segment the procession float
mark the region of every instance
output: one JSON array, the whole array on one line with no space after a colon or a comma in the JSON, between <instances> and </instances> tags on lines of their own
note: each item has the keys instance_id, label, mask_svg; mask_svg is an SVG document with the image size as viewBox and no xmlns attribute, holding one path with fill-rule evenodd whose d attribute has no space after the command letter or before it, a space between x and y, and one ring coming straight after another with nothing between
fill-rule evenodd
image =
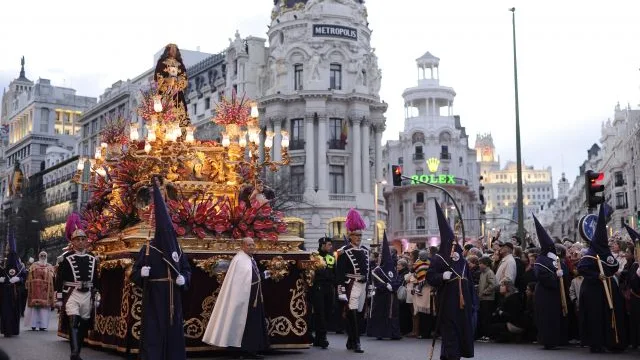
<instances>
[{"instance_id":1,"label":"procession float","mask_svg":"<svg viewBox=\"0 0 640 360\"><path fill-rule=\"evenodd\" d=\"M308 348L310 344L308 321L309 315L306 293L315 271L324 264L317 256L298 249L303 242L295 218L290 223L283 213L272 207L272 195L263 184L264 179L288 164L288 133L282 131L281 162L271 160L274 134L260 127L258 110L254 103L234 93L229 99L222 99L217 106L214 121L222 130L220 141L199 141L194 138L194 129L189 122L184 95L187 79L178 48L170 43L158 62L151 86L142 92L140 105L136 111L142 121L130 122L123 118L109 119L102 128L101 143L92 159L81 159L74 180L90 193L90 200L81 215L95 254L99 257L102 301L95 313L94 325L87 337L87 342L92 345L125 353L137 353L140 337L142 306L142 289L134 285L129 279L132 266L141 247L154 236L150 190L153 175L164 178L167 203L179 243L189 259L192 270L191 287L183 295L184 333L188 353L214 350L201 341L230 260L240 248L241 237L255 238L257 248L256 258L261 270L271 270L273 276L263 284L265 310L268 318L268 331L272 348ZM59 336L67 337L66 321L59 321Z\"/></svg>"}]
</instances>

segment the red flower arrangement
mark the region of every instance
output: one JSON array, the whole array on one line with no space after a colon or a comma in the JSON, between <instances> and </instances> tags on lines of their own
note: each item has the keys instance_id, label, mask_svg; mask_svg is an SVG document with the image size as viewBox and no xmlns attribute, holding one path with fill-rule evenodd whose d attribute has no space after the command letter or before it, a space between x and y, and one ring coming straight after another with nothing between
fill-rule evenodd
<instances>
[{"instance_id":1,"label":"red flower arrangement","mask_svg":"<svg viewBox=\"0 0 640 360\"><path fill-rule=\"evenodd\" d=\"M276 212L267 204L260 205L257 201L248 206L243 200L234 206L228 197L216 200L210 199L198 202L194 199L190 199L177 201L173 200L167 204L172 214L172 221L177 234L181 236L192 234L202 239L210 232L218 237L227 236L236 239L248 237L277 241L279 233L287 232L287 224L282 220L284 215L280 212Z\"/></svg>"},{"instance_id":2,"label":"red flower arrangement","mask_svg":"<svg viewBox=\"0 0 640 360\"><path fill-rule=\"evenodd\" d=\"M216 115L214 122L219 125L227 125L234 124L240 126L247 126L252 119L250 116L251 109L250 104L246 101L244 95L239 101L235 89L232 93L231 100L228 100L223 97L216 107Z\"/></svg>"}]
</instances>

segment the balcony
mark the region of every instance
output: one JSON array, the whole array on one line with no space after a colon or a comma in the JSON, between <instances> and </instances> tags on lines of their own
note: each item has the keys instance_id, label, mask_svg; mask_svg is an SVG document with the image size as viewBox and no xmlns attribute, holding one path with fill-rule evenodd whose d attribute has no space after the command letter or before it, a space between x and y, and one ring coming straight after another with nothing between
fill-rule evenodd
<instances>
[{"instance_id":1,"label":"balcony","mask_svg":"<svg viewBox=\"0 0 640 360\"><path fill-rule=\"evenodd\" d=\"M293 151L294 150L304 150L305 146L305 140L303 139L294 139L290 141L290 143L289 150Z\"/></svg>"},{"instance_id":2,"label":"balcony","mask_svg":"<svg viewBox=\"0 0 640 360\"><path fill-rule=\"evenodd\" d=\"M356 200L356 196L354 195L334 194L329 194L329 200L332 201L342 201L355 202Z\"/></svg>"},{"instance_id":3,"label":"balcony","mask_svg":"<svg viewBox=\"0 0 640 360\"><path fill-rule=\"evenodd\" d=\"M384 206L384 200L382 199L378 199L378 205L380 206Z\"/></svg>"},{"instance_id":4,"label":"balcony","mask_svg":"<svg viewBox=\"0 0 640 360\"><path fill-rule=\"evenodd\" d=\"M289 195L289 201L291 202L298 203L302 203L303 201L303 194L292 194L294 195Z\"/></svg>"},{"instance_id":5,"label":"balcony","mask_svg":"<svg viewBox=\"0 0 640 360\"><path fill-rule=\"evenodd\" d=\"M424 160L425 156L424 158L424 153L414 153L413 156L413 160L416 161L420 161Z\"/></svg>"},{"instance_id":6,"label":"balcony","mask_svg":"<svg viewBox=\"0 0 640 360\"><path fill-rule=\"evenodd\" d=\"M423 212L424 212L426 208L426 204L425 202L421 202L419 203L414 203L413 206L414 211Z\"/></svg>"},{"instance_id":7,"label":"balcony","mask_svg":"<svg viewBox=\"0 0 640 360\"><path fill-rule=\"evenodd\" d=\"M445 154L444 152L440 154L440 159L443 160L451 160L451 153L446 152Z\"/></svg>"},{"instance_id":8,"label":"balcony","mask_svg":"<svg viewBox=\"0 0 640 360\"><path fill-rule=\"evenodd\" d=\"M339 139L332 139L328 141L328 143L329 149L338 150L345 150L346 146L346 141Z\"/></svg>"},{"instance_id":9,"label":"balcony","mask_svg":"<svg viewBox=\"0 0 640 360\"><path fill-rule=\"evenodd\" d=\"M625 185L626 184L624 180L622 179L616 179L614 183L615 187L620 187Z\"/></svg>"}]
</instances>

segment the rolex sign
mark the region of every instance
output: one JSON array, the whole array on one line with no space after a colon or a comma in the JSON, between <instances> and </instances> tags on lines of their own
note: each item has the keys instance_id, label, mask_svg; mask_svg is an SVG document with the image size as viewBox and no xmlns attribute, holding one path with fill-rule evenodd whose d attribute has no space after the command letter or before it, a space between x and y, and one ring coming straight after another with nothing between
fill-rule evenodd
<instances>
[{"instance_id":1,"label":"rolex sign","mask_svg":"<svg viewBox=\"0 0 640 360\"><path fill-rule=\"evenodd\" d=\"M335 37L340 38L357 41L358 37L357 34L357 30L353 28L343 26L335 25L313 24L313 37Z\"/></svg>"}]
</instances>

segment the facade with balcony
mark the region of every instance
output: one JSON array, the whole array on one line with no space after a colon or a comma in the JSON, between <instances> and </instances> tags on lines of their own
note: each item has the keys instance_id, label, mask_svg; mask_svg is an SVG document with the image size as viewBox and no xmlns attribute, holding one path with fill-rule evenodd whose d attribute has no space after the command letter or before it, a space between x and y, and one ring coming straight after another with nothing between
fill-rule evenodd
<instances>
[{"instance_id":1,"label":"facade with balcony","mask_svg":"<svg viewBox=\"0 0 640 360\"><path fill-rule=\"evenodd\" d=\"M258 101L260 127L275 134L271 157L280 162L282 131L287 131L289 139L290 166L279 171L275 181L288 184L289 199L300 200L286 214L301 219L305 222L304 236L309 249L317 246L317 239L327 235L340 240L345 233L344 222L348 210L353 207L360 211L367 224L363 239L373 238L375 218L374 190L376 180L382 180L382 133L385 127L384 113L388 106L379 97L381 74L376 57L370 45L371 30L368 26L365 5L359 2L323 2L294 0L283 2L278 1L273 10L271 23L267 33L269 46L265 46L266 40L254 37L240 38L238 33L227 50L227 87ZM379 228L384 229L385 207L379 206ZM385 204L380 194L379 203Z\"/></svg>"},{"instance_id":2,"label":"facade with balcony","mask_svg":"<svg viewBox=\"0 0 640 360\"><path fill-rule=\"evenodd\" d=\"M388 233L395 242L405 239L419 247L439 244L439 231L435 212L434 199L441 204L452 226L459 230L459 217L451 200L441 191L421 182L426 182L446 188L456 200L462 214L467 240L480 237L479 169L476 160L476 150L470 148L468 138L459 116L453 114L453 104L455 92L452 88L439 85L439 59L428 52L416 60L419 73L418 85L405 90L403 96L405 103L405 126L398 139L387 142L383 151L385 168L382 176L389 182L385 189L385 196L389 213ZM412 178L405 180L400 187L392 187L391 165L402 165L403 175Z\"/></svg>"}]
</instances>

